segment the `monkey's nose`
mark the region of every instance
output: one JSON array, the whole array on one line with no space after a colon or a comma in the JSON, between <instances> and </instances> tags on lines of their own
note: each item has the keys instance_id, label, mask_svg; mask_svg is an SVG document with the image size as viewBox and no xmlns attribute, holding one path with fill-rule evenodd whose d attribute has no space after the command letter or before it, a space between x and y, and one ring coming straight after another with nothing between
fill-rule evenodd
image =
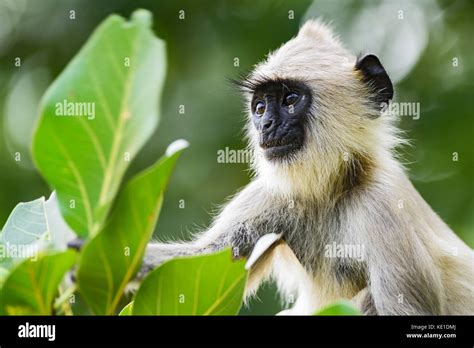
<instances>
[{"instance_id":1,"label":"monkey's nose","mask_svg":"<svg viewBox=\"0 0 474 348\"><path fill-rule=\"evenodd\" d=\"M262 126L262 131L267 131L271 128L273 124L273 120L271 119L267 119L263 121Z\"/></svg>"}]
</instances>

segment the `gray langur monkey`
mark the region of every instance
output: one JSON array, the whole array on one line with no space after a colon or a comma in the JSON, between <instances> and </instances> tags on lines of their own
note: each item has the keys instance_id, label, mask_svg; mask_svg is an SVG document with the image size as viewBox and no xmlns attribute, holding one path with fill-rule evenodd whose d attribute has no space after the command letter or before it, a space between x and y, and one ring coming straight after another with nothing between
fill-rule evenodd
<instances>
[{"instance_id":1,"label":"gray langur monkey","mask_svg":"<svg viewBox=\"0 0 474 348\"><path fill-rule=\"evenodd\" d=\"M423 199L410 182L395 154L395 148L404 142L395 125L395 116L383 114L381 106L393 98L392 83L378 58L372 54L357 58L344 48L328 27L318 21L308 21L296 36L274 52L240 83L248 103L248 120L247 131L250 147L255 155L253 180L228 203L207 230L199 234L190 242L174 243L150 243L145 254L142 275L172 257L208 253L232 246L235 257L249 257L258 239L268 234L277 234L280 238L251 266L246 295L252 295L264 279L273 278L284 298L295 298L293 306L285 314L312 314L320 307L338 299L352 299L365 314L389 315L446 314L474 314L474 252L458 238ZM328 254L329 246L361 246L363 257L335 257Z\"/></svg>"}]
</instances>

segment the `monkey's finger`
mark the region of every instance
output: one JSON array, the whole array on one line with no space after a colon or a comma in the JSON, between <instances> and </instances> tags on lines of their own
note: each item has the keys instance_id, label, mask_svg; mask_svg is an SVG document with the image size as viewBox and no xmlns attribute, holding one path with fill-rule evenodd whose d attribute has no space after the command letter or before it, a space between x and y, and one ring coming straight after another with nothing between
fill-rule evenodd
<instances>
[{"instance_id":1,"label":"monkey's finger","mask_svg":"<svg viewBox=\"0 0 474 348\"><path fill-rule=\"evenodd\" d=\"M67 244L67 248L69 249L73 249L79 251L80 251L84 243L84 240L80 239L81 238L77 238L73 240L68 242Z\"/></svg>"}]
</instances>

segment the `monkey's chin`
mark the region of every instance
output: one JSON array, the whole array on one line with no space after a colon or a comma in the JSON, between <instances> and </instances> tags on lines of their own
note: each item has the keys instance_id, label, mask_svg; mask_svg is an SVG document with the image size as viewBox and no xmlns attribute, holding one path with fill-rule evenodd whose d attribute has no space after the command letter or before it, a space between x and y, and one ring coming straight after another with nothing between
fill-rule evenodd
<instances>
[{"instance_id":1,"label":"monkey's chin","mask_svg":"<svg viewBox=\"0 0 474 348\"><path fill-rule=\"evenodd\" d=\"M264 155L267 160L281 160L288 159L292 156L291 155L298 151L301 147L300 145L293 143L291 143L287 144L269 147L264 148Z\"/></svg>"}]
</instances>

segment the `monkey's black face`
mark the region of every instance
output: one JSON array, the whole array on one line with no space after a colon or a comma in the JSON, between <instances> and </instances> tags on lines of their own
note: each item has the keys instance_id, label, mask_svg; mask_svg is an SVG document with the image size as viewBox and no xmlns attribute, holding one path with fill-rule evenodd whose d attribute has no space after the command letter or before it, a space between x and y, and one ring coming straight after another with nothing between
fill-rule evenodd
<instances>
[{"instance_id":1,"label":"monkey's black face","mask_svg":"<svg viewBox=\"0 0 474 348\"><path fill-rule=\"evenodd\" d=\"M268 80L261 83L255 88L251 105L254 124L259 133L259 144L264 151L265 157L270 160L282 159L301 149L304 143L305 137L305 129L310 110L311 102L311 91L305 84L299 81L285 80Z\"/></svg>"}]
</instances>

